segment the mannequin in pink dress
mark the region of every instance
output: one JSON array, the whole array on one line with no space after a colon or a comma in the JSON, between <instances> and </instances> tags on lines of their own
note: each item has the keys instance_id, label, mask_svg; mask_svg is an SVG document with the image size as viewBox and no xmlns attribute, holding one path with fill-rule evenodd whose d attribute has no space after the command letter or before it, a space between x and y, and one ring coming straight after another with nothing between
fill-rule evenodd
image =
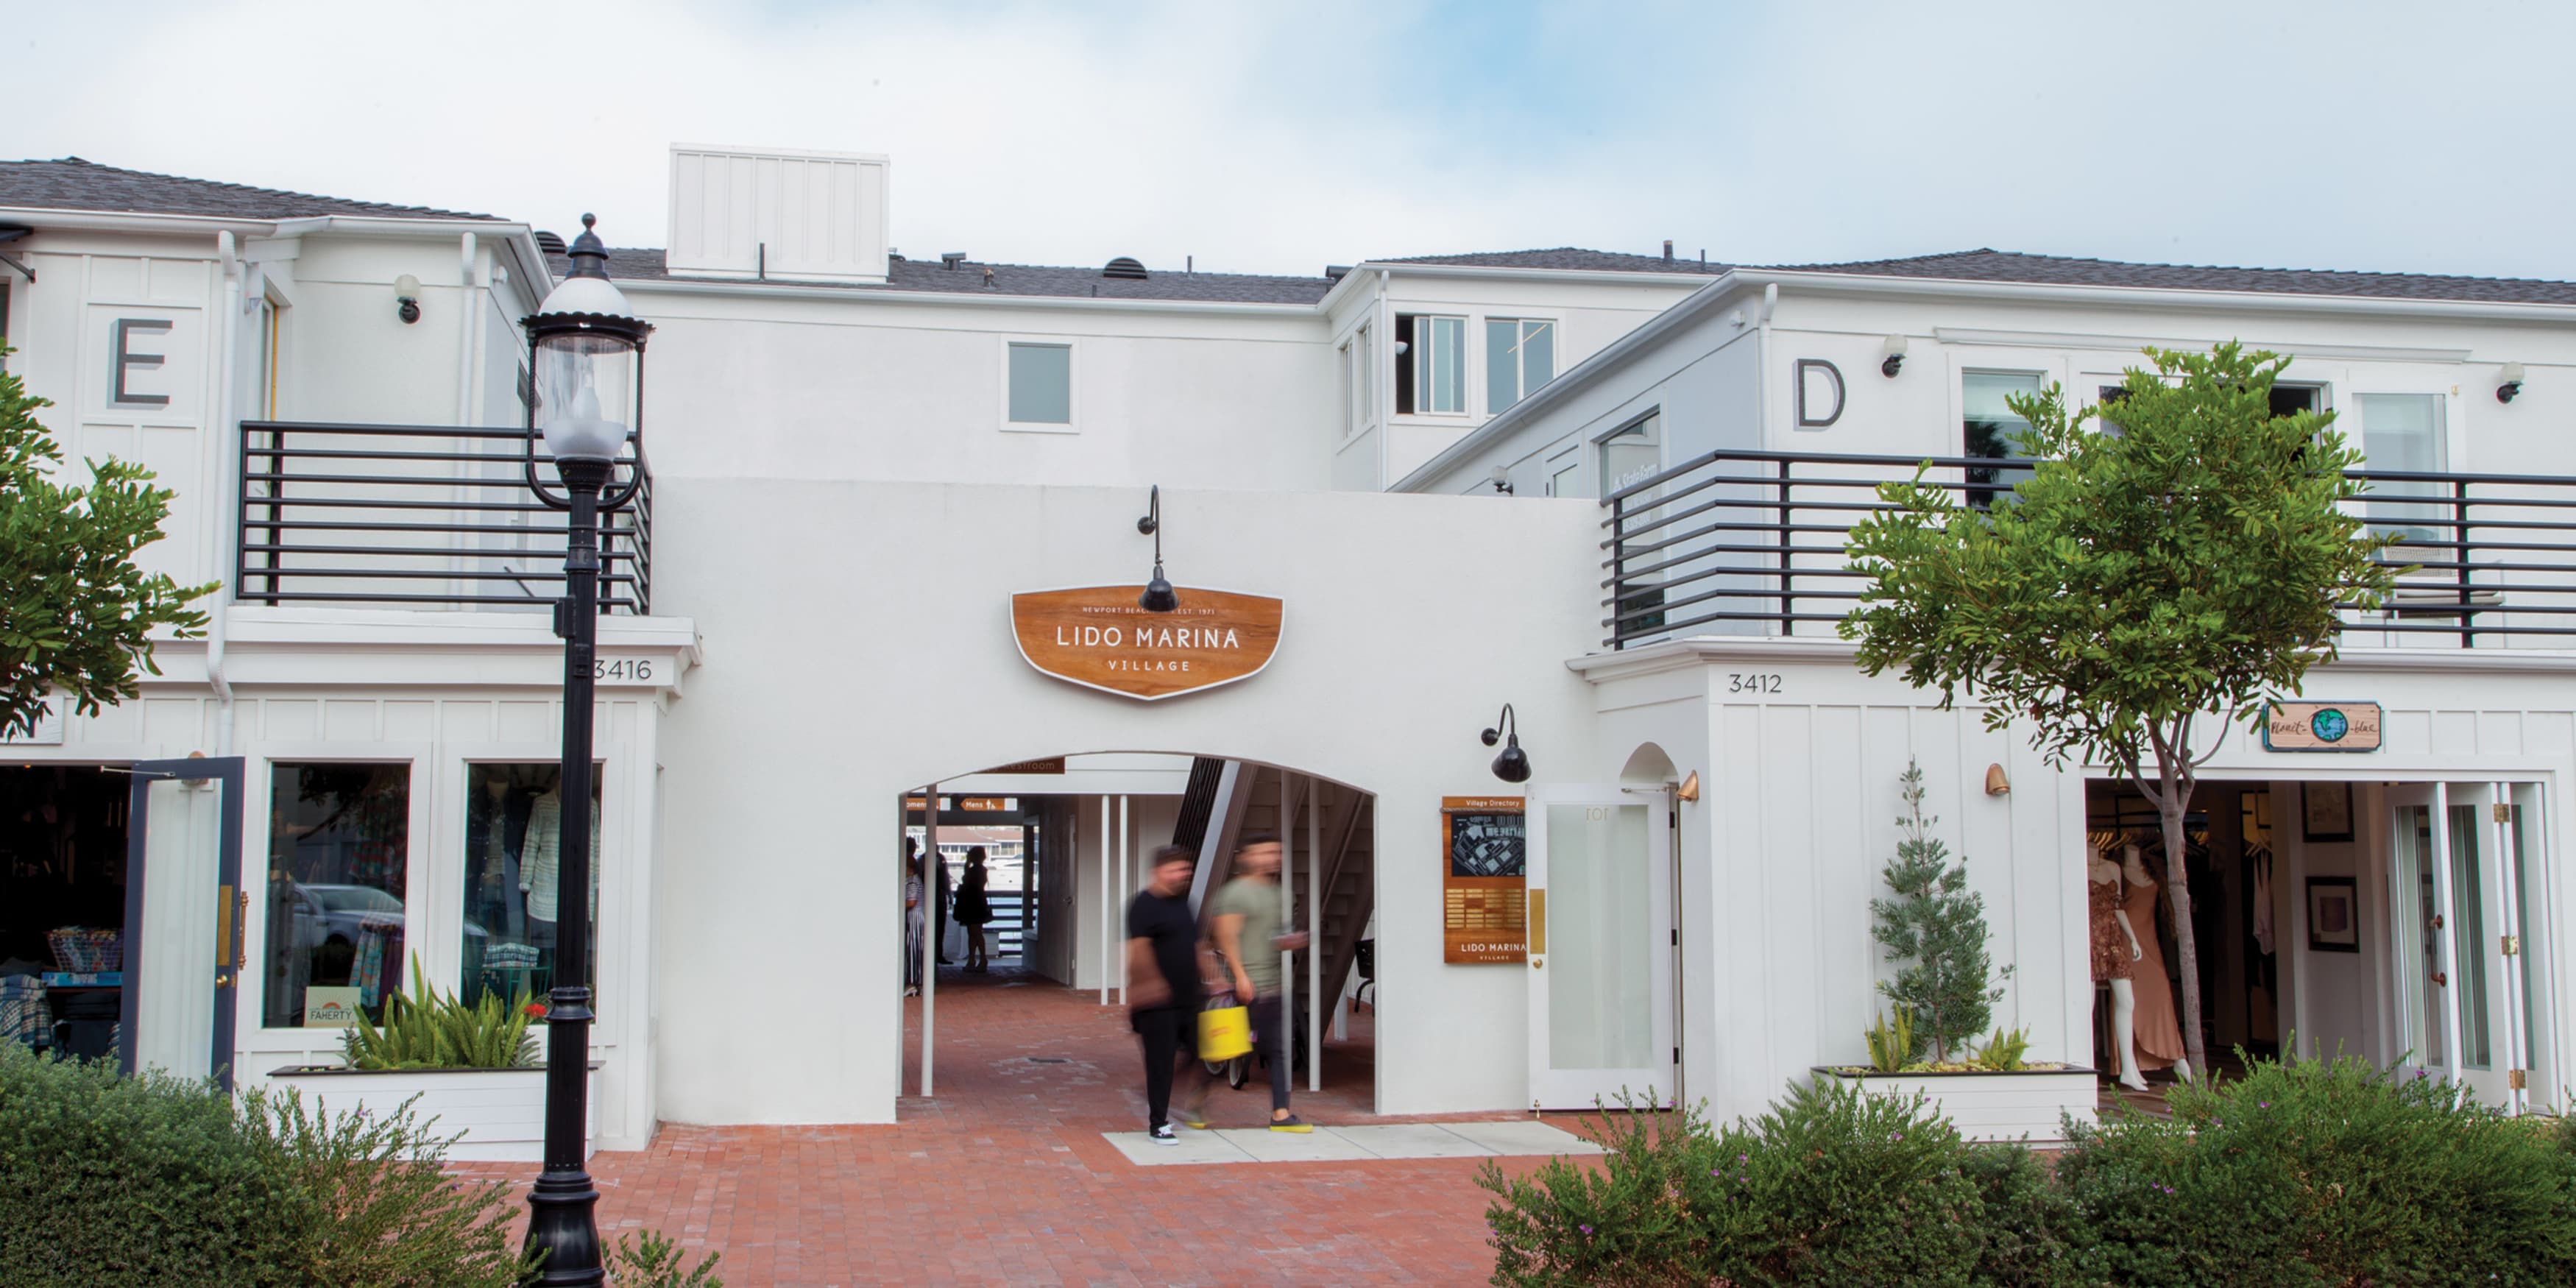
<instances>
[{"instance_id":1,"label":"mannequin in pink dress","mask_svg":"<svg viewBox=\"0 0 2576 1288\"><path fill-rule=\"evenodd\" d=\"M2133 972L2135 1062L2141 1067L2155 1070L2173 1066L2184 1081L2190 1078L2175 1002L2155 926L2155 906L2162 889L2144 865L2138 845L2130 844L2123 847L2121 906L2132 926L2145 929L2136 939L2139 956Z\"/></svg>"}]
</instances>

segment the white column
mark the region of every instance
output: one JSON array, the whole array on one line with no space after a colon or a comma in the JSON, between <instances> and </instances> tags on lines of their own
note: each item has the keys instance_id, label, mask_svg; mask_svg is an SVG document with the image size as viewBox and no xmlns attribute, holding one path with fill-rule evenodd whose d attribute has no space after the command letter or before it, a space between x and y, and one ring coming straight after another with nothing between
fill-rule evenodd
<instances>
[{"instance_id":1,"label":"white column","mask_svg":"<svg viewBox=\"0 0 2576 1288\"><path fill-rule=\"evenodd\" d=\"M1122 794L1118 799L1118 846L1117 857L1118 879L1118 902L1122 909L1134 890L1129 864L1131 843L1130 824L1130 797ZM1122 973L1118 986L1118 1001L1122 1006L1128 1003L1128 982Z\"/></svg>"},{"instance_id":2,"label":"white column","mask_svg":"<svg viewBox=\"0 0 2576 1288\"><path fill-rule=\"evenodd\" d=\"M2441 928L2435 934L2436 964L2446 982L2428 996L2428 1003L2439 1007L2446 1049L2445 1066L2451 1081L2458 1084L2464 1075L2459 992L2463 986L2459 956L2454 950L2457 913L2451 869L2453 842L2449 835L2448 782L2435 782L2433 797L2433 838L2437 912Z\"/></svg>"},{"instance_id":3,"label":"white column","mask_svg":"<svg viewBox=\"0 0 2576 1288\"><path fill-rule=\"evenodd\" d=\"M1307 870L1308 992L1308 1049L1309 1091L1319 1091L1321 1086L1321 1049L1323 1034L1323 1013L1320 930L1323 892L1320 817L1321 783L1309 779L1307 819L1309 861Z\"/></svg>"},{"instance_id":4,"label":"white column","mask_svg":"<svg viewBox=\"0 0 2576 1288\"><path fill-rule=\"evenodd\" d=\"M1100 1005L1109 1005L1113 960L1113 945L1119 947L1113 924L1118 914L1117 901L1112 892L1113 876L1112 872L1111 797L1104 795L1100 798L1101 816L1101 835L1099 853L1101 899L1100 990Z\"/></svg>"},{"instance_id":5,"label":"white column","mask_svg":"<svg viewBox=\"0 0 2576 1288\"><path fill-rule=\"evenodd\" d=\"M921 902L925 925L921 953L921 1021L919 1094L926 1099L934 1095L934 1072L933 1068L937 937L937 867L942 861L937 843L939 786L935 781L925 788L925 821L923 887Z\"/></svg>"}]
</instances>

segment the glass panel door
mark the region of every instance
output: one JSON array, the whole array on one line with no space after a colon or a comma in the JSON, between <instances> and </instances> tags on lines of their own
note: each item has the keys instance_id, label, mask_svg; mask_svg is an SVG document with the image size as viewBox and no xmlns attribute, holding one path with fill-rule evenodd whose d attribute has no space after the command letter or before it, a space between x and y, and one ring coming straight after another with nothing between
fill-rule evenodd
<instances>
[{"instance_id":1,"label":"glass panel door","mask_svg":"<svg viewBox=\"0 0 2576 1288\"><path fill-rule=\"evenodd\" d=\"M127 1070L156 1069L187 1078L212 1078L228 1090L232 1084L243 906L240 890L241 762L240 758L140 762L134 766L128 851L126 939L122 963L126 979L119 1045L121 1062Z\"/></svg>"},{"instance_id":2,"label":"glass panel door","mask_svg":"<svg viewBox=\"0 0 2576 1288\"><path fill-rule=\"evenodd\" d=\"M1658 793L1639 794L1614 787L1552 787L1533 791L1528 863L1531 1079L1533 1107L1579 1109L1616 1099L1623 1090L1654 1104L1669 1104L1674 1083L1672 976L1666 951L1672 925L1665 799Z\"/></svg>"},{"instance_id":3,"label":"glass panel door","mask_svg":"<svg viewBox=\"0 0 2576 1288\"><path fill-rule=\"evenodd\" d=\"M2452 884L2456 914L2452 929L2452 951L2460 964L2457 993L2461 1019L2463 1078L2486 1104L2516 1111L2526 1106L2532 1039L2538 1016L2526 1003L2534 981L2526 966L2535 925L2525 885L2535 868L2523 854L2532 834L2523 827L2517 786L2512 784L2454 784L2449 788L2452 842Z\"/></svg>"},{"instance_id":4,"label":"glass panel door","mask_svg":"<svg viewBox=\"0 0 2576 1288\"><path fill-rule=\"evenodd\" d=\"M2513 935L2513 952L2506 956L2503 977L2510 998L2504 1010L2516 1020L2513 1068L2523 1070L2523 1087L2513 1088L2515 1109L2537 1108L2563 1113L2554 1048L2554 1009L2550 984L2550 944L2543 912L2547 898L2541 787L2533 782L2505 785L2506 818L2503 824L2503 859L2498 868L2508 887L2503 932Z\"/></svg>"},{"instance_id":5,"label":"glass panel door","mask_svg":"<svg viewBox=\"0 0 2576 1288\"><path fill-rule=\"evenodd\" d=\"M2410 786L2391 789L2392 819L2389 890L2391 906L2389 925L2397 985L2397 1037L2390 1055L2401 1068L2448 1073L2451 1068L2446 1037L2446 979L2439 913L2438 868L2444 819L2436 807L2431 787Z\"/></svg>"}]
</instances>

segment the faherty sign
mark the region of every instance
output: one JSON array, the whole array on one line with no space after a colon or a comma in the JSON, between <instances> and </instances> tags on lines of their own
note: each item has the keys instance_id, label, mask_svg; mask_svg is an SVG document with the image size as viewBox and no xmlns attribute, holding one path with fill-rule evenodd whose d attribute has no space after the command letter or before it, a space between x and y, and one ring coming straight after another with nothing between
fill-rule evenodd
<instances>
[{"instance_id":1,"label":"faherty sign","mask_svg":"<svg viewBox=\"0 0 2576 1288\"><path fill-rule=\"evenodd\" d=\"M1025 592L1012 596L1011 615L1015 639L1022 656L1038 671L1087 687L1149 701L1208 689L1245 679L1263 670L1278 649L1285 604L1276 598L1197 588L1178 588L1179 608L1169 613L1149 613L1138 604L1143 586L1126 585Z\"/></svg>"}]
</instances>

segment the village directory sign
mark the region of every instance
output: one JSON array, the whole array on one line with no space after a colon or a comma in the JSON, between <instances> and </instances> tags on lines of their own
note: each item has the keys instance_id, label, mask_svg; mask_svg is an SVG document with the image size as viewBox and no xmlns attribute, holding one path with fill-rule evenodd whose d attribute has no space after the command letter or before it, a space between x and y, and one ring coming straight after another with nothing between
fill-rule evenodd
<instances>
[{"instance_id":1,"label":"village directory sign","mask_svg":"<svg viewBox=\"0 0 2576 1288\"><path fill-rule=\"evenodd\" d=\"M1198 588L1176 588L1179 606L1171 612L1149 612L1138 604L1143 586L1123 585L1026 592L1012 595L1011 620L1018 651L1036 670L1077 685L1150 702L1245 680L1265 669L1278 648L1285 606L1278 598Z\"/></svg>"},{"instance_id":2,"label":"village directory sign","mask_svg":"<svg viewBox=\"0 0 2576 1288\"><path fill-rule=\"evenodd\" d=\"M1444 797L1442 803L1443 905L1443 961L1450 963L1516 963L1527 957L1526 820L1523 797Z\"/></svg>"}]
</instances>

